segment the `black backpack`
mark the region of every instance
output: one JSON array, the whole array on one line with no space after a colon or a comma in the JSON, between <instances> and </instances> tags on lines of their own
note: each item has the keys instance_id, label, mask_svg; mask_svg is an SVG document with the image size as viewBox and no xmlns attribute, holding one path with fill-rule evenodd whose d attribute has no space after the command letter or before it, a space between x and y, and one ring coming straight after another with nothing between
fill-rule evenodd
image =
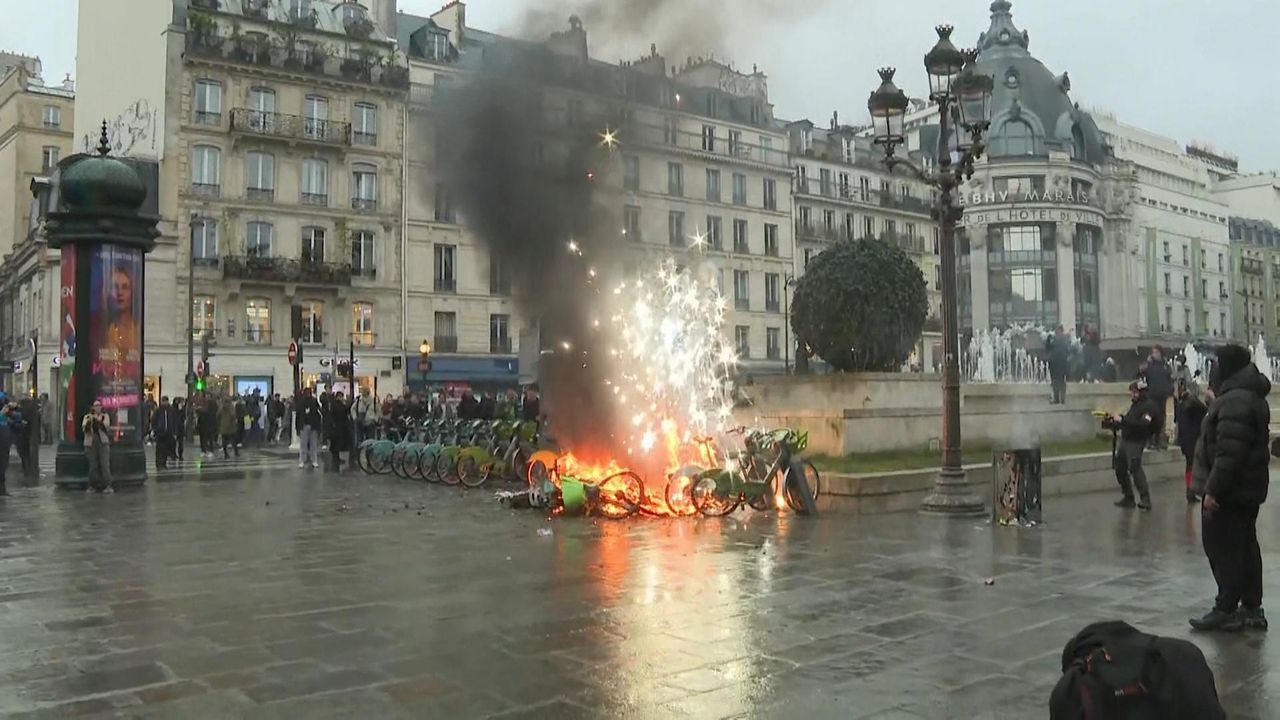
<instances>
[{"instance_id":1,"label":"black backpack","mask_svg":"<svg viewBox=\"0 0 1280 720\"><path fill-rule=\"evenodd\" d=\"M1199 648L1189 641L1146 634L1123 622L1103 622L1088 626L1065 645L1062 660L1063 675L1050 696L1050 720L1225 720L1226 715L1218 700L1213 674Z\"/></svg>"}]
</instances>

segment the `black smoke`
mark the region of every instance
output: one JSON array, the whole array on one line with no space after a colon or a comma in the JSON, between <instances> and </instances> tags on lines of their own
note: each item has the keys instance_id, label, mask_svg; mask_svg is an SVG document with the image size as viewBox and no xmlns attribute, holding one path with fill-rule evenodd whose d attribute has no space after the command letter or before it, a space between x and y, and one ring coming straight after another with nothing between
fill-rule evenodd
<instances>
[{"instance_id":1,"label":"black smoke","mask_svg":"<svg viewBox=\"0 0 1280 720\"><path fill-rule=\"evenodd\" d=\"M552 433L564 445L610 449L616 403L606 383L608 347L596 322L608 323L601 292L612 292L602 285L619 232L616 203L604 202L603 179L611 158L587 116L577 127L566 127L549 112L574 82L561 73L562 62L541 47L521 45L488 53L482 68L439 98L441 139L440 174L451 189L470 233L509 273L512 295L522 319L538 324L543 349L538 368L544 410L552 419ZM588 272L597 267L599 284Z\"/></svg>"}]
</instances>

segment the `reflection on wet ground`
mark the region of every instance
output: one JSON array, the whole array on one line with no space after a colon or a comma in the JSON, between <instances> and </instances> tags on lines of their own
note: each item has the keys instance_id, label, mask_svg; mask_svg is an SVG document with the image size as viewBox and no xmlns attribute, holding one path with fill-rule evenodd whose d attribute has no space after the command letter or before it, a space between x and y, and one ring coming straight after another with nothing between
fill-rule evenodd
<instances>
[{"instance_id":1,"label":"reflection on wet ground","mask_svg":"<svg viewBox=\"0 0 1280 720\"><path fill-rule=\"evenodd\" d=\"M0 714L6 717L353 718L587 717L664 718L1047 718L1046 699L1058 676L1061 646L1077 629L1096 619L1123 618L1148 631L1187 637L1186 618L1206 609L1214 591L1191 515L1173 485L1161 487L1153 514L1116 510L1105 495L1051 501L1041 529L990 528L985 522L830 513L817 520L740 513L724 520L548 521L535 513L501 509L485 494L397 481L274 470L234 480L171 482L109 497L25 489L0 504ZM1280 646L1257 634L1232 636L1194 636L1217 672L1219 690L1233 719L1275 717ZM1270 597L1280 590L1280 514L1272 504L1260 520Z\"/></svg>"}]
</instances>

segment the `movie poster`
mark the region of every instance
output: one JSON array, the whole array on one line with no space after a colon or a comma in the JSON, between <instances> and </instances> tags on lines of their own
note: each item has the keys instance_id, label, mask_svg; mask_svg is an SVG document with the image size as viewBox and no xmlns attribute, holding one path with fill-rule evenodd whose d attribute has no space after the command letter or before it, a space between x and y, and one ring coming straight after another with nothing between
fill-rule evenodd
<instances>
[{"instance_id":1,"label":"movie poster","mask_svg":"<svg viewBox=\"0 0 1280 720\"><path fill-rule=\"evenodd\" d=\"M142 303L143 255L142 250L107 244L94 248L91 259L89 307L93 340L93 397L101 401L111 418L114 440L140 440L142 401Z\"/></svg>"},{"instance_id":2,"label":"movie poster","mask_svg":"<svg viewBox=\"0 0 1280 720\"><path fill-rule=\"evenodd\" d=\"M60 270L60 308L59 379L63 421L62 426L62 439L71 442L76 441L78 421L76 417L74 376L76 343L75 294L76 260L76 246L68 244L63 246L61 253Z\"/></svg>"}]
</instances>

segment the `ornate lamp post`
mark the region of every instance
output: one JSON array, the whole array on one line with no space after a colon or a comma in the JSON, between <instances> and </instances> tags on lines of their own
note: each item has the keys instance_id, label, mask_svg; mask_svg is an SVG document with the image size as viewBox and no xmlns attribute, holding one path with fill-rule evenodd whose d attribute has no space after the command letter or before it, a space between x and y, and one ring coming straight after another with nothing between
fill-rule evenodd
<instances>
[{"instance_id":1,"label":"ornate lamp post","mask_svg":"<svg viewBox=\"0 0 1280 720\"><path fill-rule=\"evenodd\" d=\"M870 96L868 103L875 135L875 143L884 148L884 162L891 172L900 167L937 190L932 215L939 224L942 284L943 364L943 402L942 463L933 491L922 501L921 512L954 515L982 514L985 510L984 500L967 490L961 450L958 305L955 232L963 211L953 195L962 178L973 176L973 164L983 151L982 137L991 122L993 79L976 71L977 51L959 51L950 40L953 27L946 25L936 27L939 40L924 58L930 86L930 99L938 105L939 129L936 170L928 171L894 155L896 147L905 142L904 123L909 99L893 84L894 68L880 69L881 85Z\"/></svg>"},{"instance_id":2,"label":"ornate lamp post","mask_svg":"<svg viewBox=\"0 0 1280 720\"><path fill-rule=\"evenodd\" d=\"M155 245L158 218L139 212L148 192L139 174L127 163L111 157L105 121L97 153L72 156L61 163L58 182L60 211L49 214L46 226L49 247L61 249L60 336L60 391L65 399L65 412L59 420L60 438L56 460L55 481L59 487L84 487L88 481L88 464L82 448L84 439L80 421L94 401L101 402L110 419L112 440L110 463L115 486L141 484L147 479L142 432L144 357L144 257Z\"/></svg>"}]
</instances>

